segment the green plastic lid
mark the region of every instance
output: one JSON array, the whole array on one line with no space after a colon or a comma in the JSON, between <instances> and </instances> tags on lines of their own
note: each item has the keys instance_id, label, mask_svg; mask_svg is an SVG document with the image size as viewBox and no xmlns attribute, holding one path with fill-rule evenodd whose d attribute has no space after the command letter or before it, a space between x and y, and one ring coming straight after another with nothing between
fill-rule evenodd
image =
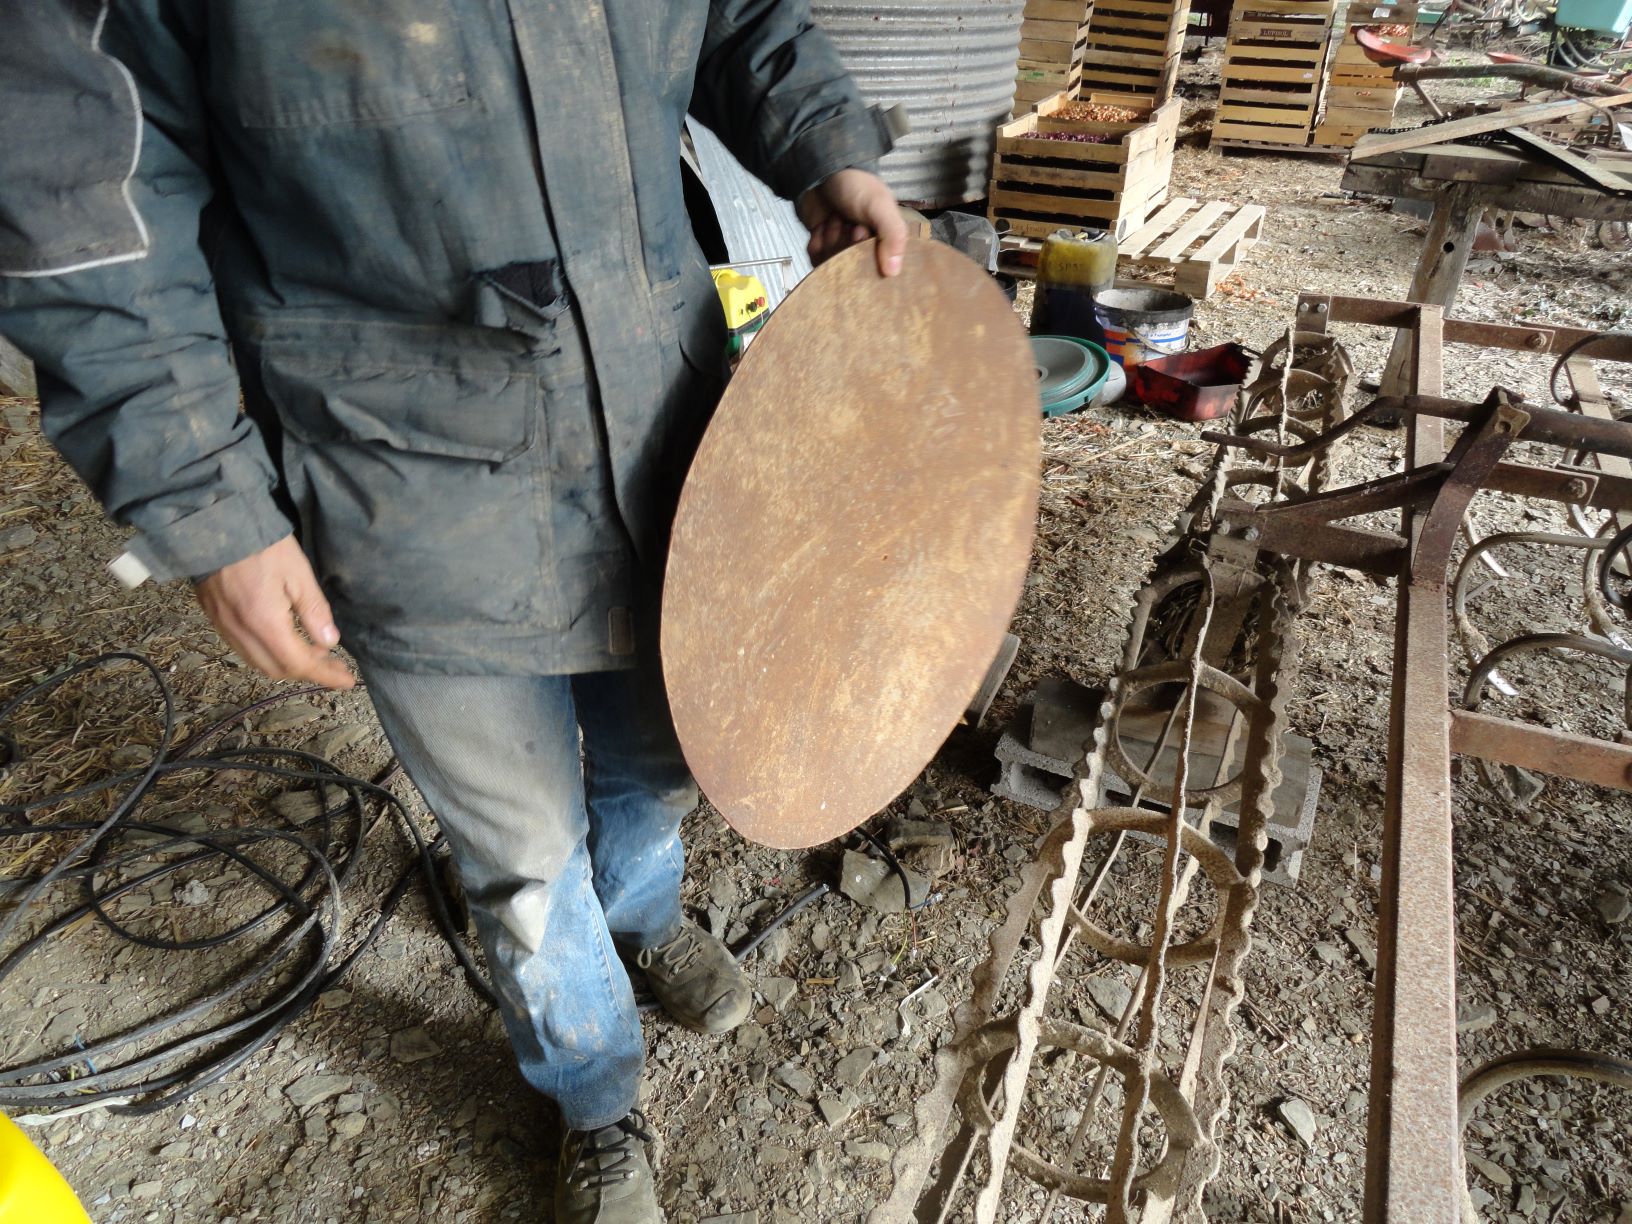
<instances>
[{"instance_id":1,"label":"green plastic lid","mask_svg":"<svg viewBox=\"0 0 1632 1224\"><path fill-rule=\"evenodd\" d=\"M1033 336L1031 342L1037 371L1039 394L1048 415L1055 415L1049 408L1073 400L1073 409L1088 402L1103 384L1110 367L1110 358L1100 346L1073 337L1057 336Z\"/></svg>"}]
</instances>

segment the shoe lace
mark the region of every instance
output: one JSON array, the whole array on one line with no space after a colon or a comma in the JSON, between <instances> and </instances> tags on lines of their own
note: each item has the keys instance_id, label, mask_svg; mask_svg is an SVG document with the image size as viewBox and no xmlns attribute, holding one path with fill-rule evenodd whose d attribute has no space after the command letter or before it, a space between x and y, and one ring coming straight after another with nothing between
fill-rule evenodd
<instances>
[{"instance_id":1,"label":"shoe lace","mask_svg":"<svg viewBox=\"0 0 1632 1224\"><path fill-rule=\"evenodd\" d=\"M682 973L694 964L701 952L701 944L692 931L685 930L668 943L657 948L643 950L636 959L642 969L650 969L654 961L660 960L665 970L671 975Z\"/></svg>"},{"instance_id":2,"label":"shoe lace","mask_svg":"<svg viewBox=\"0 0 1632 1224\"><path fill-rule=\"evenodd\" d=\"M637 1108L612 1126L586 1133L566 1177L576 1190L604 1189L633 1178L637 1174L635 1142L651 1143L655 1137L651 1131L645 1114Z\"/></svg>"}]
</instances>

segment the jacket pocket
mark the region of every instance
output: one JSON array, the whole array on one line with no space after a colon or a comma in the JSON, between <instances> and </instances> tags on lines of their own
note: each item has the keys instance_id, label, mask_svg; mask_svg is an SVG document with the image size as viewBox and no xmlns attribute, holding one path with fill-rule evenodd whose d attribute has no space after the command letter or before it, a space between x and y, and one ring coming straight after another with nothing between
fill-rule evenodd
<instances>
[{"instance_id":1,"label":"jacket pocket","mask_svg":"<svg viewBox=\"0 0 1632 1224\"><path fill-rule=\"evenodd\" d=\"M278 0L274 3L221 4L210 20L227 28L214 40L228 62L220 65L221 86L237 101L236 116L242 126L253 129L290 129L387 123L465 105L471 101L469 62L451 0Z\"/></svg>"},{"instance_id":2,"label":"jacket pocket","mask_svg":"<svg viewBox=\"0 0 1632 1224\"><path fill-rule=\"evenodd\" d=\"M427 345L421 361L393 360L303 345L263 347L260 364L265 388L285 427L283 454L287 485L299 511L303 535L344 628L365 630L364 639L391 643L398 632L440 627L502 636L563 627L565 613L555 582L550 478L539 435L543 427L539 379L503 355Z\"/></svg>"},{"instance_id":3,"label":"jacket pocket","mask_svg":"<svg viewBox=\"0 0 1632 1224\"><path fill-rule=\"evenodd\" d=\"M289 431L309 442L376 443L395 451L503 464L533 447L540 418L538 377L499 365L471 364L454 357L444 364L386 364L316 352L279 353L274 349L263 356L263 371L283 395L273 394Z\"/></svg>"}]
</instances>

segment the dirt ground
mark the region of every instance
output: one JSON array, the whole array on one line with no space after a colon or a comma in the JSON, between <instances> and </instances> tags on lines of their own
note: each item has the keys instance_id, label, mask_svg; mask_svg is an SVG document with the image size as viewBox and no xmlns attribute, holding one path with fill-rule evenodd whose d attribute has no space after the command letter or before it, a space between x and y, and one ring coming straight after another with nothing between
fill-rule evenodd
<instances>
[{"instance_id":1,"label":"dirt ground","mask_svg":"<svg viewBox=\"0 0 1632 1224\"><path fill-rule=\"evenodd\" d=\"M1133 594L1210 449L1186 426L1119 405L1045 423L1045 489L1033 564L1015 626L1022 652L986 726L955 736L893 811L951 821L959 851L927 910L882 916L831 895L795 917L748 962L762 997L751 1023L721 1041L650 1019L647 1093L664 1204L674 1224L856 1221L888 1190L888 1157L911 1136L913 1103L932 1081L932 1056L1047 816L991 797L996 735L1019 697L1050 673L1102 683L1119 656ZM520 1082L495 1019L466 984L416 887L348 977L246 1064L171 1109L135 1118L93 1110L31 1126L99 1224L254 1221L548 1220L557 1131L549 1109ZM1267 886L1258 912L1220 1173L1207 1198L1214 1220L1358 1220L1361 1197L1392 591L1334 571L1319 577L1302 624L1305 657L1289 720L1325 774L1314 840L1295 888ZM1456 783L1462 1059L1466 1067L1516 1047L1564 1044L1625 1054L1632 1039L1632 928L1612 898L1632 886L1627 797L1555 781L1523 812L1495 800L1466 769ZM182 587L119 589L103 571L121 538L39 438L32 404L7 400L0 413L0 700L74 660L121 647L148 654L175 688L183 736L277 689L233 661ZM1196 311L1199 339L1264 347L1286 328L1300 290L1404 298L1423 223L1339 191L1340 164L1322 157L1220 156L1204 149L1216 50L1185 73L1190 112L1172 194L1266 204L1265 236L1233 281ZM1576 1081L1533 1080L1493 1096L1468 1127L1471 1187L1484 1220L1632 1221L1632 1098ZM94 1041L187 998L227 964L221 953L150 950L83 922L50 942L0 984L0 1069ZM1457 314L1624 330L1632 303L1632 253L1593 249L1578 232L1522 231L1517 253L1475 258ZM33 761L0 780L0 801L138 764L160 728L152 687L131 667L91 674L11 728ZM814 881L833 879L837 852L781 853L746 845L705 808L689 821L686 899L704 921L738 940ZM389 760L364 693L308 697L251 721L246 741L325 751L348 772L370 777ZM1515 549L1510 580L1474 601L1492 640L1527 626L1577 627L1575 560ZM160 932L216 930L257 902L241 875L216 865L121 898L112 911ZM1515 672L1521 695L1500 708L1600 733L1611 728L1619 697L1613 668L1582 664ZM369 830L345 896L339 951L359 939L410 853L389 817ZM169 813L203 812L213 827L263 822L277 783L235 771L165 791ZM1076 1119L1089 1073L1066 1059L1040 1065L1029 1098L1040 1146L1056 1152ZM1447 393L1481 398L1495 380L1545 402L1546 361L1450 351ZM1127 975L1078 952L1054 995L1059 1014L1090 1020ZM1101 900L1107 920L1136 932L1151 910L1153 858L1126 854ZM1380 475L1401 461L1401 435L1364 429L1344 459L1345 477ZM0 878L38 872L63 839L0 839ZM1489 497L1478 513L1483 530L1563 526ZM1344 331L1361 373L1378 371L1387 352L1379 332ZM1040 1219L1040 1194L1013 1180L1006 1220ZM1306 1104L1313 1126L1301 1140L1281 1114L1289 1099ZM1619 405L1632 407L1632 379L1605 378ZM433 825L401 779L393 783L427 833ZM1097 1219L1097 1209L1062 1205L1054 1220Z\"/></svg>"}]
</instances>

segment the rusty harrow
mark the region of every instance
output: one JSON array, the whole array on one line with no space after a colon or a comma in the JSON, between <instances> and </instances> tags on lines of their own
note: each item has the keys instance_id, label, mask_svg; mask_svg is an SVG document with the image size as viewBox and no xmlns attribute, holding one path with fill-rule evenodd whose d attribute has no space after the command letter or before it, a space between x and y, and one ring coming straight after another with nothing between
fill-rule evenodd
<instances>
[{"instance_id":1,"label":"rusty harrow","mask_svg":"<svg viewBox=\"0 0 1632 1224\"><path fill-rule=\"evenodd\" d=\"M1504 795L1523 801L1538 771L1632 791L1632 729L1611 740L1566 733L1480 709L1487 687L1508 686L1499 665L1527 652L1584 651L1628 670L1627 719L1632 728L1632 632L1622 618L1632 598L1616 565L1632 561L1632 424L1613 419L1587 358L1632 362L1632 336L1446 321L1436 306L1305 295L1289 334L1265 353L1258 381L1243 391L1208 478L1186 508L1137 601L1121 670L1111 681L1074 790L1010 901L916 1113L916 1137L896 1154L892 1193L870 1213L869 1224L1015 1219L1022 1193L1049 1219L1061 1197L1104 1205L1106 1221L1202 1220L1202 1192L1219 1167L1233 1033L1285 733L1285 700L1298 672L1294 622L1315 563L1347 567L1397 581L1365 1197L1366 1220L1452 1223L1471 1210L1462 1179L1460 1125L1486 1094L1525 1075L1576 1075L1632 1087L1632 1062L1576 1050L1517 1050L1460 1078L1456 1050L1455 922L1451 830L1451 754L1475 756ZM1495 550L1521 544L1577 549L1584 558L1581 621L1558 633L1518 635L1491 648L1469 616L1469 584L1477 571L1503 575ZM1571 389L1550 408L1498 388L1477 404L1443 397L1442 360L1446 341L1556 355ZM1074 944L1139 971L1121 1022L1109 1032L1050 1013L1050 991ZM1394 328L1409 341L1410 394L1382 399L1347 417L1342 406L1353 366L1327 329L1334 321ZM1145 944L1115 934L1094 916L1094 900L1129 832L1157 836L1162 864ZM1089 1067L1069 1096L1083 1114L1059 1162L1022 1139L1027 1085L1045 1051L1074 1052L1052 1068ZM1466 520L1470 503L1487 488L1567 505L1577 534L1475 536ZM1403 473L1333 488L1341 439L1369 418L1404 419L1410 443ZM1121 1092L1107 1168L1082 1155L1090 1126L1114 1079ZM1215 910L1204 932L1181 939L1177 919L1198 873L1211 882ZM1459 707L1452 702L1448 664L1452 617L1469 654L1470 680ZM1237 805L1239 832L1233 857L1213 847L1206 829L1228 804ZM1105 777L1113 770L1135 792L1127 807L1102 807ZM1134 716L1161 729L1147 755L1122 731ZM1353 520L1381 512L1400 514L1399 531L1380 531ZM1454 583L1448 570L1460 539L1466 543ZM1463 426L1448 446L1445 422ZM1089 848L1108 841L1091 869Z\"/></svg>"},{"instance_id":2,"label":"rusty harrow","mask_svg":"<svg viewBox=\"0 0 1632 1224\"><path fill-rule=\"evenodd\" d=\"M1005 1175L1010 1172L1048 1192L1041 1214L1049 1219L1061 1197L1105 1205L1112 1221L1199 1217L1201 1193L1219 1165L1217 1126L1229 1102L1223 1069L1234 1047L1233 1014L1242 997L1241 963L1248 950L1281 755L1286 695L1297 666L1292 626L1307 576L1304 563L1270 555L1218 517L1225 501L1319 491L1329 477L1328 455L1301 460L1244 458L1222 447L1138 597L1121 670L1111 682L1070 809L1058 818L1015 894L958 1016L958 1037L937 1056L937 1082L917 1107L917 1136L896 1158L894 1193L870 1215L871 1224L963 1218L1005 1220ZM1327 336L1290 334L1264 354L1262 376L1244 392L1233 421L1246 435L1272 442L1301 443L1338 423L1352 365ZM1080 1164L1083 1142L1115 1076L1122 1099L1109 1170L1096 1174L1056 1163L1017 1139L1028 1080L1043 1050L1071 1050L1089 1065L1081 1121L1068 1143L1072 1163ZM1140 974L1120 1023L1110 1033L1049 1014L1050 988L1074 943L1113 961L1137 966ZM1094 919L1092 902L1129 833L1156 835L1162 847L1160 884L1151 915L1152 938L1144 945L1116 934ZM1198 871L1212 886L1216 907L1207 930L1192 939L1176 938L1176 919ZM1233 858L1208 840L1207 826L1229 804L1239 805L1240 824ZM1136 752L1122 728L1135 716L1161 725L1149 754ZM1163 1031L1188 1020L1184 1058L1170 1067L1159 1053ZM1103 779L1112 768L1134 791L1129 806L1102 806ZM1202 723L1220 727L1211 776L1197 769ZM1149 1111L1162 1121L1161 1151L1141 1169ZM1175 1010L1168 989L1183 975L1200 1005ZM1094 871L1084 871L1089 845L1109 839ZM1035 942L1025 941L1039 913Z\"/></svg>"}]
</instances>

